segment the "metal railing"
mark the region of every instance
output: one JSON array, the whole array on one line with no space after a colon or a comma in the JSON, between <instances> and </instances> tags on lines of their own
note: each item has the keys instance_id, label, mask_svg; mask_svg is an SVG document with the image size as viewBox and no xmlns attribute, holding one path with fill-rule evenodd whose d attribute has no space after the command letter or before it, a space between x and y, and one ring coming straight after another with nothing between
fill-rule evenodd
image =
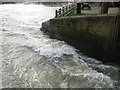
<instances>
[{"instance_id":1,"label":"metal railing","mask_svg":"<svg viewBox=\"0 0 120 90\"><path fill-rule=\"evenodd\" d=\"M69 4L68 6L68 4L59 9L55 11L55 16L56 18L60 17L65 16L71 12L72 10L76 9L77 6L76 3L72 3L74 4Z\"/></svg>"}]
</instances>

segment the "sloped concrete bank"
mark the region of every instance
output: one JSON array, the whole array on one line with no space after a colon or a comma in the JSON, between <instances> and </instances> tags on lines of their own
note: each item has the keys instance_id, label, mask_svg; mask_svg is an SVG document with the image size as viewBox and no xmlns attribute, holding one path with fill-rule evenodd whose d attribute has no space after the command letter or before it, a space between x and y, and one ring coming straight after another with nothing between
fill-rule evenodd
<instances>
[{"instance_id":1,"label":"sloped concrete bank","mask_svg":"<svg viewBox=\"0 0 120 90\"><path fill-rule=\"evenodd\" d=\"M111 63L118 62L119 59L120 61L120 54L119 56L120 50L120 16L118 15L102 15L98 16L89 16L69 17L59 18L55 18L43 23L42 25L42 29L41 29L44 33L48 34L51 38L55 38L57 39L66 41L69 44L75 47L81 51L79 52L81 52L87 55L96 59L101 60L106 63L107 62Z\"/></svg>"}]
</instances>

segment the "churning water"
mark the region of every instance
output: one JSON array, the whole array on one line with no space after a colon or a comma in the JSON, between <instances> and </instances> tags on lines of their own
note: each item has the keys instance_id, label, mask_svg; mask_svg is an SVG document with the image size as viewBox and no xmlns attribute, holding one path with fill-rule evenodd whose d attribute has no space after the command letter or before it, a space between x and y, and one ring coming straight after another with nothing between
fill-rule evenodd
<instances>
[{"instance_id":1,"label":"churning water","mask_svg":"<svg viewBox=\"0 0 120 90\"><path fill-rule=\"evenodd\" d=\"M1 87L20 88L114 88L119 87L118 78L118 67L110 65L106 65L102 64L102 62L96 60L88 57L80 53L73 47L67 44L63 41L55 40L56 39L51 39L40 31L41 25L41 23L49 19L54 17L54 12L57 7L50 7L43 5L37 5L29 4L31 5L17 4L10 4L8 5L0 5L0 35L1 39L0 43L1 53L1 58L0 64L3 63L0 67L0 71L2 71L2 73L0 73L0 77L2 85L0 84Z\"/></svg>"}]
</instances>

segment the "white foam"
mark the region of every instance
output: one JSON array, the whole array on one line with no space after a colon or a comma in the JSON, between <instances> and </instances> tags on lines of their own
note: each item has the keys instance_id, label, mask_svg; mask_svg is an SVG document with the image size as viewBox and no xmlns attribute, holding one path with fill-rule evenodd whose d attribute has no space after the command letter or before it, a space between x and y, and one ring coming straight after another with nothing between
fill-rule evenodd
<instances>
[{"instance_id":1,"label":"white foam","mask_svg":"<svg viewBox=\"0 0 120 90\"><path fill-rule=\"evenodd\" d=\"M76 51L76 49L62 41L55 40L51 39L47 36L43 35L41 31L39 29L42 22L54 17L54 12L57 7L55 8L49 7L42 5L25 5L21 4L17 5L13 5L9 4L11 5L4 5L0 6L0 10L1 18L5 20L3 24L5 25L0 27L4 29L2 35L3 33L3 58L4 56L3 64L2 69L3 67L3 87L8 87L12 88L16 87L20 88L21 87L31 88L32 87L37 88L41 88L46 87L44 88L59 87L80 87L87 88L94 87L114 87L111 78L102 73L98 73L96 70L92 70L92 68L88 66L88 65ZM96 60L92 60L92 62L94 61Z\"/></svg>"}]
</instances>

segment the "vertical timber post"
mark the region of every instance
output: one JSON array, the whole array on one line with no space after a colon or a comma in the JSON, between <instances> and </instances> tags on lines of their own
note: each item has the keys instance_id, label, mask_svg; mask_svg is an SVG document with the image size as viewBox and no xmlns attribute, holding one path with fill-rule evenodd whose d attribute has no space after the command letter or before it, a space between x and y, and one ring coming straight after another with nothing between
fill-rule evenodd
<instances>
[{"instance_id":1,"label":"vertical timber post","mask_svg":"<svg viewBox=\"0 0 120 90\"><path fill-rule=\"evenodd\" d=\"M103 2L101 6L101 13L103 14L107 14L108 13L109 3L110 2Z\"/></svg>"},{"instance_id":2,"label":"vertical timber post","mask_svg":"<svg viewBox=\"0 0 120 90\"><path fill-rule=\"evenodd\" d=\"M61 17L62 11L61 7L59 10L59 17Z\"/></svg>"},{"instance_id":3,"label":"vertical timber post","mask_svg":"<svg viewBox=\"0 0 120 90\"><path fill-rule=\"evenodd\" d=\"M81 14L81 3L77 3L77 14Z\"/></svg>"},{"instance_id":4,"label":"vertical timber post","mask_svg":"<svg viewBox=\"0 0 120 90\"><path fill-rule=\"evenodd\" d=\"M58 16L58 11L56 9L55 14L56 19Z\"/></svg>"}]
</instances>

